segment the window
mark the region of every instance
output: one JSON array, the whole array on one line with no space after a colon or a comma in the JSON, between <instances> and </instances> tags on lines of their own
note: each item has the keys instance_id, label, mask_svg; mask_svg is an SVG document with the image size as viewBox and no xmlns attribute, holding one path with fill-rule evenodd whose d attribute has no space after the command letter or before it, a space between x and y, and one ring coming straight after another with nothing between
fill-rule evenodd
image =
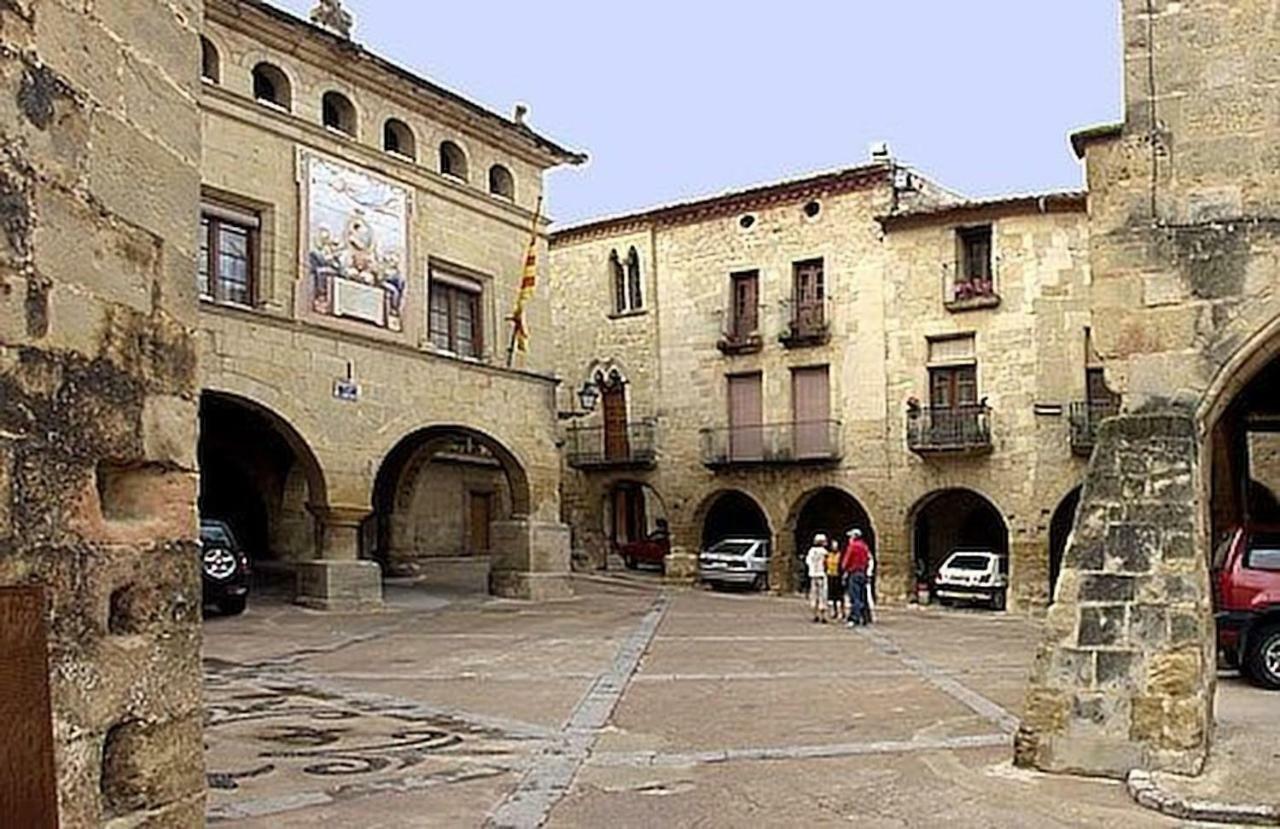
<instances>
[{"instance_id":1,"label":"window","mask_svg":"<svg viewBox=\"0 0 1280 829\"><path fill-rule=\"evenodd\" d=\"M821 258L794 263L793 268L793 328L802 332L816 331L825 327L825 288L824 263Z\"/></svg>"},{"instance_id":2,"label":"window","mask_svg":"<svg viewBox=\"0 0 1280 829\"><path fill-rule=\"evenodd\" d=\"M616 249L611 250L609 256L609 265L614 301L614 313L620 315L641 310L643 306L643 297L640 260L638 250L633 245L629 250L624 264Z\"/></svg>"},{"instance_id":3,"label":"window","mask_svg":"<svg viewBox=\"0 0 1280 829\"><path fill-rule=\"evenodd\" d=\"M253 70L253 93L256 100L276 106L287 110L291 108L291 91L288 79L279 67L264 62L257 65Z\"/></svg>"},{"instance_id":4,"label":"window","mask_svg":"<svg viewBox=\"0 0 1280 829\"><path fill-rule=\"evenodd\" d=\"M220 82L220 57L215 46L206 37L200 36L201 52L201 79L216 84Z\"/></svg>"},{"instance_id":5,"label":"window","mask_svg":"<svg viewBox=\"0 0 1280 829\"><path fill-rule=\"evenodd\" d=\"M729 334L734 341L741 341L747 339L758 333L758 295L759 275L757 270L731 273L731 317Z\"/></svg>"},{"instance_id":6,"label":"window","mask_svg":"<svg viewBox=\"0 0 1280 829\"><path fill-rule=\"evenodd\" d=\"M987 225L978 227L965 228L958 230L959 258L953 298L958 301L994 295L994 288L992 258L992 226Z\"/></svg>"},{"instance_id":7,"label":"window","mask_svg":"<svg viewBox=\"0 0 1280 829\"><path fill-rule=\"evenodd\" d=\"M935 339L929 340L929 358L930 406L939 409L949 409L977 405L979 401L977 383L977 370L973 335Z\"/></svg>"},{"instance_id":8,"label":"window","mask_svg":"<svg viewBox=\"0 0 1280 829\"><path fill-rule=\"evenodd\" d=\"M479 283L472 280L433 272L429 291L429 335L432 345L439 349L467 357L480 358L483 352L482 325L482 289Z\"/></svg>"},{"instance_id":9,"label":"window","mask_svg":"<svg viewBox=\"0 0 1280 829\"><path fill-rule=\"evenodd\" d=\"M411 159L416 159L416 143L414 135L410 127L404 122L394 118L390 118L384 123L383 140L383 147L385 151Z\"/></svg>"},{"instance_id":10,"label":"window","mask_svg":"<svg viewBox=\"0 0 1280 829\"><path fill-rule=\"evenodd\" d=\"M322 97L322 122L325 127L341 132L349 136L356 136L356 115L354 106L346 96L336 91L327 91Z\"/></svg>"},{"instance_id":11,"label":"window","mask_svg":"<svg viewBox=\"0 0 1280 829\"><path fill-rule=\"evenodd\" d=\"M502 165L496 164L489 169L489 193L508 199L514 199L514 182L513 177L509 170Z\"/></svg>"},{"instance_id":12,"label":"window","mask_svg":"<svg viewBox=\"0 0 1280 829\"><path fill-rule=\"evenodd\" d=\"M455 177L464 180L468 178L466 156L461 148L455 143L451 141L445 141L440 146L439 170L442 174Z\"/></svg>"},{"instance_id":13,"label":"window","mask_svg":"<svg viewBox=\"0 0 1280 829\"><path fill-rule=\"evenodd\" d=\"M198 288L201 298L216 302L243 305L253 305L256 289L256 237L260 222L256 215L221 205L205 204L202 209L200 230L198 272Z\"/></svg>"},{"instance_id":14,"label":"window","mask_svg":"<svg viewBox=\"0 0 1280 829\"><path fill-rule=\"evenodd\" d=\"M609 253L609 268L612 284L616 312L621 313L625 311L626 286L624 270L616 248Z\"/></svg>"},{"instance_id":15,"label":"window","mask_svg":"<svg viewBox=\"0 0 1280 829\"><path fill-rule=\"evenodd\" d=\"M626 265L629 309L633 311L643 308L642 295L642 286L640 260L636 247L632 246L629 250Z\"/></svg>"},{"instance_id":16,"label":"window","mask_svg":"<svg viewBox=\"0 0 1280 829\"><path fill-rule=\"evenodd\" d=\"M1246 565L1249 569L1272 571L1280 571L1280 547L1274 543L1274 538L1271 544L1254 542L1255 546L1251 546L1249 550Z\"/></svg>"}]
</instances>

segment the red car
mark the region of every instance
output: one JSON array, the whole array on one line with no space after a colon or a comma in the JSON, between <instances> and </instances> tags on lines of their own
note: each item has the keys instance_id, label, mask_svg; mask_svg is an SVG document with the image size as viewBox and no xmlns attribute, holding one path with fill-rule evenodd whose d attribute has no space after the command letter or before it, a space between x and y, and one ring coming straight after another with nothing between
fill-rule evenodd
<instances>
[{"instance_id":1,"label":"red car","mask_svg":"<svg viewBox=\"0 0 1280 829\"><path fill-rule=\"evenodd\" d=\"M629 569L635 569L641 564L655 565L659 568L665 570L665 560L670 550L670 539L667 533L656 531L646 539L622 543L618 544L618 552L625 565Z\"/></svg>"},{"instance_id":2,"label":"red car","mask_svg":"<svg viewBox=\"0 0 1280 829\"><path fill-rule=\"evenodd\" d=\"M1228 664L1241 669L1244 674L1260 685L1280 691L1280 528L1238 528L1215 552L1211 577L1213 587L1218 649Z\"/></svg>"}]
</instances>

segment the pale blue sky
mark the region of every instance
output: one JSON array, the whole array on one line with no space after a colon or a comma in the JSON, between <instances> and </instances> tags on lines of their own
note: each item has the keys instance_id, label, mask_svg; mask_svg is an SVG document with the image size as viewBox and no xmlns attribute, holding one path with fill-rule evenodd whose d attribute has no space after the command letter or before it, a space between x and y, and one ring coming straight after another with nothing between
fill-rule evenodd
<instances>
[{"instance_id":1,"label":"pale blue sky","mask_svg":"<svg viewBox=\"0 0 1280 829\"><path fill-rule=\"evenodd\" d=\"M872 141L887 140L896 156L945 185L974 196L1081 187L1083 174L1066 141L1069 131L1120 117L1121 84L1117 0L969 0L843 0L778 2L699 0L610 3L599 0L345 0L357 20L354 37L368 48L489 108L509 115L516 100L529 103L531 126L566 146L590 153L590 164L549 175L548 211L561 225L691 197L865 161ZM304 17L315 0L274 0Z\"/></svg>"}]
</instances>

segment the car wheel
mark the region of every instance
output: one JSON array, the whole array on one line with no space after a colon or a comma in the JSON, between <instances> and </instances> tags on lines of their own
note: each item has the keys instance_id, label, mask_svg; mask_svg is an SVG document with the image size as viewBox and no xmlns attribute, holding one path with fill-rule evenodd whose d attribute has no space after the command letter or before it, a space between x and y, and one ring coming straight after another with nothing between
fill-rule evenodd
<instances>
[{"instance_id":1,"label":"car wheel","mask_svg":"<svg viewBox=\"0 0 1280 829\"><path fill-rule=\"evenodd\" d=\"M1280 690L1280 626L1271 626L1260 631L1251 638L1245 662L1250 677L1264 687L1275 690Z\"/></svg>"},{"instance_id":2,"label":"car wheel","mask_svg":"<svg viewBox=\"0 0 1280 829\"><path fill-rule=\"evenodd\" d=\"M754 578L752 585L755 591L762 592L768 589L768 579L766 574L760 573Z\"/></svg>"},{"instance_id":3,"label":"car wheel","mask_svg":"<svg viewBox=\"0 0 1280 829\"><path fill-rule=\"evenodd\" d=\"M228 597L221 599L216 603L219 610L223 615L232 616L239 615L245 610L247 602L247 597L243 596L237 597Z\"/></svg>"},{"instance_id":4,"label":"car wheel","mask_svg":"<svg viewBox=\"0 0 1280 829\"><path fill-rule=\"evenodd\" d=\"M1002 590L995 593L991 602L992 609L996 611L1005 611L1007 598L1006 591Z\"/></svg>"}]
</instances>

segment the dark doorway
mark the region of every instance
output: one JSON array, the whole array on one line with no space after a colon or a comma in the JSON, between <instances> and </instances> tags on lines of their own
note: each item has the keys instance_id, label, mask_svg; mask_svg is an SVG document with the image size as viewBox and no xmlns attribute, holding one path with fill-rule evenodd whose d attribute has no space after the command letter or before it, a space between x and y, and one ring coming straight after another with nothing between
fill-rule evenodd
<instances>
[{"instance_id":1,"label":"dark doorway","mask_svg":"<svg viewBox=\"0 0 1280 829\"><path fill-rule=\"evenodd\" d=\"M802 561L816 536L820 533L835 541L843 548L848 531L856 528L860 530L873 551L877 550L874 530L868 513L852 495L833 487L825 487L803 496L794 510L793 556L797 559L793 568L797 590L807 581Z\"/></svg>"},{"instance_id":2,"label":"dark doorway","mask_svg":"<svg viewBox=\"0 0 1280 829\"><path fill-rule=\"evenodd\" d=\"M1064 497L1054 512L1050 523L1049 542L1049 602L1053 603L1055 599L1056 586L1061 570L1063 559L1080 499L1081 489L1077 487Z\"/></svg>"},{"instance_id":3,"label":"dark doorway","mask_svg":"<svg viewBox=\"0 0 1280 829\"><path fill-rule=\"evenodd\" d=\"M753 498L737 490L725 492L717 496L709 508L703 523L702 544L703 549L723 539L732 538L771 539L771 533L766 515Z\"/></svg>"},{"instance_id":4,"label":"dark doorway","mask_svg":"<svg viewBox=\"0 0 1280 829\"><path fill-rule=\"evenodd\" d=\"M960 549L987 550L1007 558L1009 546L1007 526L998 510L983 496L970 490L954 489L930 494L914 509L913 532L913 550L917 579L931 579L945 559L953 552Z\"/></svg>"}]
</instances>

